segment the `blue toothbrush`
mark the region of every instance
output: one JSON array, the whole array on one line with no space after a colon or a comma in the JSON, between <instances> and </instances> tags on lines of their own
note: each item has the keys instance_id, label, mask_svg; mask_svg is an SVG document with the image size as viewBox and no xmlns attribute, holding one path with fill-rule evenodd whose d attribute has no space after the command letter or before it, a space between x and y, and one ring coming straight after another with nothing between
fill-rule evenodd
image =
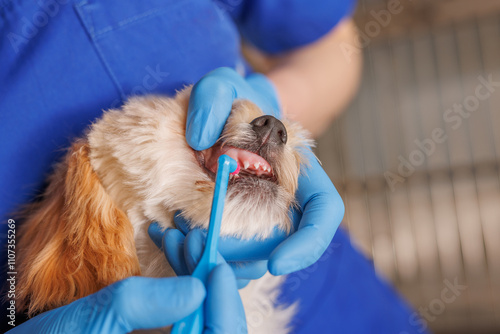
<instances>
[{"instance_id":1,"label":"blue toothbrush","mask_svg":"<svg viewBox=\"0 0 500 334\"><path fill-rule=\"evenodd\" d=\"M227 155L221 155L218 159L218 163L215 186L207 238L202 256L192 275L201 280L206 286L209 274L217 264L217 248L223 211L229 178L230 173L235 173L238 169L238 163ZM187 317L174 324L171 334L201 334L204 328L204 303L197 310Z\"/></svg>"}]
</instances>

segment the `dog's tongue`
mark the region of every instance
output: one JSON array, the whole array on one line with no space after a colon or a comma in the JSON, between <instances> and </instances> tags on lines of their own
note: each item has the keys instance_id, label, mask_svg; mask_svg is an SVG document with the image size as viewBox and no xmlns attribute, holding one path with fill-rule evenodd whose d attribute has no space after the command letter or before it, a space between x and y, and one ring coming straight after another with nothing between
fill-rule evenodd
<instances>
[{"instance_id":1,"label":"dog's tongue","mask_svg":"<svg viewBox=\"0 0 500 334\"><path fill-rule=\"evenodd\" d=\"M230 147L228 148L219 148L213 150L211 156L206 162L206 167L213 172L216 173L217 167L217 160L220 155L225 154L235 160L240 166L241 170L245 170L250 172L258 176L264 175L267 176L272 176L272 170L270 165L265 159L258 155L248 151L241 149Z\"/></svg>"}]
</instances>

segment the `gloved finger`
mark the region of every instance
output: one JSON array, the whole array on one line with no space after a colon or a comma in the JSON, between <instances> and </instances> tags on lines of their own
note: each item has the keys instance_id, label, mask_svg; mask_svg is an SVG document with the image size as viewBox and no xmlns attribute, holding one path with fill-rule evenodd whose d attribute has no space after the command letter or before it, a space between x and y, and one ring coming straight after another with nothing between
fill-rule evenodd
<instances>
[{"instance_id":1,"label":"gloved finger","mask_svg":"<svg viewBox=\"0 0 500 334\"><path fill-rule=\"evenodd\" d=\"M160 226L157 222L153 222L149 225L148 229L148 233L150 237L157 247L161 249L162 247L162 242L163 236L165 232L165 229Z\"/></svg>"},{"instance_id":2,"label":"gloved finger","mask_svg":"<svg viewBox=\"0 0 500 334\"><path fill-rule=\"evenodd\" d=\"M156 223L152 223L148 229L148 233L157 246L164 250L165 255L168 261L178 276L189 275L194 269L203 251L206 237L206 233L200 229L195 233L194 238L187 251L190 254L189 269L187 265L184 254L184 245L185 237L179 230L173 229L167 229L163 232L161 227ZM246 280L257 279L263 276L267 271L267 261L261 261L233 262L229 264L232 267L237 278ZM222 258L219 258L219 262L222 262Z\"/></svg>"},{"instance_id":3,"label":"gloved finger","mask_svg":"<svg viewBox=\"0 0 500 334\"><path fill-rule=\"evenodd\" d=\"M239 261L255 261L268 259L271 253L281 242L287 238L287 234L283 231L277 228L276 227L268 238L262 240L250 239L242 239L224 236L225 237L220 237L219 242L218 250L226 261L234 262ZM186 235L190 232L190 224L178 211L174 217L175 226Z\"/></svg>"},{"instance_id":4,"label":"gloved finger","mask_svg":"<svg viewBox=\"0 0 500 334\"><path fill-rule=\"evenodd\" d=\"M148 228L148 234L158 248L162 249L168 261L172 268L178 276L189 275L188 269L185 263L184 254L184 241L185 237L179 230L173 229L164 229L156 222L152 222Z\"/></svg>"},{"instance_id":5,"label":"gloved finger","mask_svg":"<svg viewBox=\"0 0 500 334\"><path fill-rule=\"evenodd\" d=\"M192 273L196 267L203 253L206 238L206 234L200 229L195 229L188 234L185 239L184 254L186 265L190 273ZM225 262L219 252L217 258L217 264L223 263Z\"/></svg>"},{"instance_id":6,"label":"gloved finger","mask_svg":"<svg viewBox=\"0 0 500 334\"><path fill-rule=\"evenodd\" d=\"M187 269L192 274L202 255L204 248L206 238L206 234L201 230L195 229L186 236L184 250L184 256ZM263 276L267 271L267 261L253 261L247 262L229 263L231 268L232 268L235 276L239 279L248 280L257 279ZM216 260L218 264L226 262L219 252Z\"/></svg>"},{"instance_id":7,"label":"gloved finger","mask_svg":"<svg viewBox=\"0 0 500 334\"><path fill-rule=\"evenodd\" d=\"M204 334L243 333L247 333L247 328L243 306L238 291L235 276L228 264L222 263L213 269L209 276L207 284L207 293L205 313L206 315Z\"/></svg>"},{"instance_id":8,"label":"gloved finger","mask_svg":"<svg viewBox=\"0 0 500 334\"><path fill-rule=\"evenodd\" d=\"M252 280L241 279L237 279L237 286L238 290L245 288L250 282Z\"/></svg>"},{"instance_id":9,"label":"gloved finger","mask_svg":"<svg viewBox=\"0 0 500 334\"><path fill-rule=\"evenodd\" d=\"M189 103L186 126L186 138L189 145L196 150L202 150L211 147L219 138L231 110L233 101L238 98L250 100L258 106L265 114L269 114L277 116L280 108L276 91L272 83L263 74L254 74L245 79L233 69L229 68L219 68L206 75L195 84L192 90Z\"/></svg>"},{"instance_id":10,"label":"gloved finger","mask_svg":"<svg viewBox=\"0 0 500 334\"><path fill-rule=\"evenodd\" d=\"M184 218L181 211L176 211L174 215L174 222L178 230L179 230L185 235L187 235L191 230L191 226L190 221Z\"/></svg>"},{"instance_id":11,"label":"gloved finger","mask_svg":"<svg viewBox=\"0 0 500 334\"><path fill-rule=\"evenodd\" d=\"M299 177L299 187L296 197L303 211L302 215L296 215L300 220L297 231L278 246L272 253L268 263L269 271L274 275L281 275L303 269L317 261L329 245L342 220L345 211L342 199L315 157L313 155L310 159L310 166L306 168L305 174Z\"/></svg>"},{"instance_id":12,"label":"gloved finger","mask_svg":"<svg viewBox=\"0 0 500 334\"><path fill-rule=\"evenodd\" d=\"M219 251L227 261L250 261L267 260L275 248L288 237L287 233L277 228L275 228L270 236L263 240L255 239L240 239L232 237L220 237Z\"/></svg>"},{"instance_id":13,"label":"gloved finger","mask_svg":"<svg viewBox=\"0 0 500 334\"><path fill-rule=\"evenodd\" d=\"M111 310L118 318L113 321L121 322L128 332L137 329L146 329L157 328L167 326L187 316L200 306L206 295L205 287L201 281L192 277L158 278L136 277L132 277L116 283L98 292L98 294L107 294L111 291L112 295ZM103 299L107 301L110 297ZM96 300L100 300L98 295Z\"/></svg>"},{"instance_id":14,"label":"gloved finger","mask_svg":"<svg viewBox=\"0 0 500 334\"><path fill-rule=\"evenodd\" d=\"M238 262L227 262L233 270L235 275L238 279L253 280L261 278L267 271L268 261L266 260L260 260L262 261Z\"/></svg>"},{"instance_id":15,"label":"gloved finger","mask_svg":"<svg viewBox=\"0 0 500 334\"><path fill-rule=\"evenodd\" d=\"M189 145L196 150L203 150L212 146L220 136L231 110L233 101L238 97L236 87L240 87L248 86L243 77L233 70L229 68L219 68L210 72L197 82L194 86L192 90L189 102L186 127L186 138Z\"/></svg>"},{"instance_id":16,"label":"gloved finger","mask_svg":"<svg viewBox=\"0 0 500 334\"><path fill-rule=\"evenodd\" d=\"M164 253L168 261L172 268L178 276L189 275L190 273L186 264L184 256L184 247L185 237L179 230L173 229L169 229L164 233L163 244Z\"/></svg>"}]
</instances>

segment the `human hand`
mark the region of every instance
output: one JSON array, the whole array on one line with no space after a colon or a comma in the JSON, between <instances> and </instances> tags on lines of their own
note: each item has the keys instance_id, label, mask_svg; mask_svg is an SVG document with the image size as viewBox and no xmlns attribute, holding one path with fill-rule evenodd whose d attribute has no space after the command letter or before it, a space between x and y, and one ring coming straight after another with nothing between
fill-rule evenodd
<instances>
[{"instance_id":1,"label":"human hand","mask_svg":"<svg viewBox=\"0 0 500 334\"><path fill-rule=\"evenodd\" d=\"M210 72L198 81L193 87L190 98L187 117L186 136L189 145L196 150L203 150L212 146L220 136L226 121L231 111L232 106L234 99L247 99L253 102L266 114L278 117L280 113L279 101L274 86L264 75L256 73L248 76L245 79L232 69L221 67Z\"/></svg>"},{"instance_id":2,"label":"human hand","mask_svg":"<svg viewBox=\"0 0 500 334\"><path fill-rule=\"evenodd\" d=\"M313 154L307 151L310 164L299 177L299 185L296 196L300 209L293 212L294 232L288 238L281 231L276 231L270 238L263 241L223 238L219 250L227 261L243 261L249 269L255 260L260 260L258 268L262 271L261 266L265 263L272 274L281 275L304 269L318 260L330 243L344 215L344 206L339 194ZM196 150L206 149L214 144L219 137L230 113L233 101L237 98L246 98L254 102L266 113L278 116L276 111L279 107L278 98L270 81L263 75L250 76L246 80L232 70L225 68L220 68L209 73L194 86L191 94L186 132L187 141ZM176 216L176 226L186 234L189 224ZM259 84L253 84L253 79Z\"/></svg>"},{"instance_id":3,"label":"human hand","mask_svg":"<svg viewBox=\"0 0 500 334\"><path fill-rule=\"evenodd\" d=\"M345 208L342 199L328 176L319 163L316 157L310 151L306 153L309 163L299 177L296 198L299 208L293 211L294 232L278 245L270 254L268 266L270 272L274 275L283 275L303 269L315 263L328 248L344 216Z\"/></svg>"},{"instance_id":4,"label":"human hand","mask_svg":"<svg viewBox=\"0 0 500 334\"><path fill-rule=\"evenodd\" d=\"M91 334L95 333L124 334L137 329L150 329L164 327L184 318L196 310L206 298L206 312L204 333L212 334L233 332L246 333L246 326L243 308L237 289L234 275L227 264L222 263L212 270L209 276L206 290L201 281L191 277L160 278L130 277L104 288L96 293L80 299L72 303L41 314L12 329L8 334L29 333L53 334L58 333Z\"/></svg>"},{"instance_id":5,"label":"human hand","mask_svg":"<svg viewBox=\"0 0 500 334\"><path fill-rule=\"evenodd\" d=\"M218 264L227 261L233 270L234 274L237 278L238 288L242 288L248 284L250 280L257 279L263 276L267 271L267 259L272 251L286 236L284 232L277 231L274 235L266 240L255 242L252 240L241 240L236 238L222 237L219 240L218 251ZM187 223L181 216L177 214L174 219L179 229L170 229L163 230L158 223L154 222L149 226L148 231L151 238L157 247L161 248L170 264L178 276L189 275L193 272L204 248L205 239L207 234L205 230L198 229L188 230Z\"/></svg>"}]
</instances>

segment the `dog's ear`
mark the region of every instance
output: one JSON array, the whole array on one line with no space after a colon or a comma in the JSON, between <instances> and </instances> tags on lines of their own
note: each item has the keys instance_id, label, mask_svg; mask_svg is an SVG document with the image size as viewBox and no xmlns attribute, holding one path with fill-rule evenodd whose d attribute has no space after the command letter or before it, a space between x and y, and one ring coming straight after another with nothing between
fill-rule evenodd
<instances>
[{"instance_id":1,"label":"dog's ear","mask_svg":"<svg viewBox=\"0 0 500 334\"><path fill-rule=\"evenodd\" d=\"M17 295L18 311L27 309L30 315L66 304L97 291L107 285L129 276L140 274L133 236L133 228L126 216L114 203L106 192L92 168L88 155L90 146L85 142L81 141L74 144L68 153L64 162L60 164L51 178L43 199L32 207L18 233L18 291Z\"/></svg>"}]
</instances>

